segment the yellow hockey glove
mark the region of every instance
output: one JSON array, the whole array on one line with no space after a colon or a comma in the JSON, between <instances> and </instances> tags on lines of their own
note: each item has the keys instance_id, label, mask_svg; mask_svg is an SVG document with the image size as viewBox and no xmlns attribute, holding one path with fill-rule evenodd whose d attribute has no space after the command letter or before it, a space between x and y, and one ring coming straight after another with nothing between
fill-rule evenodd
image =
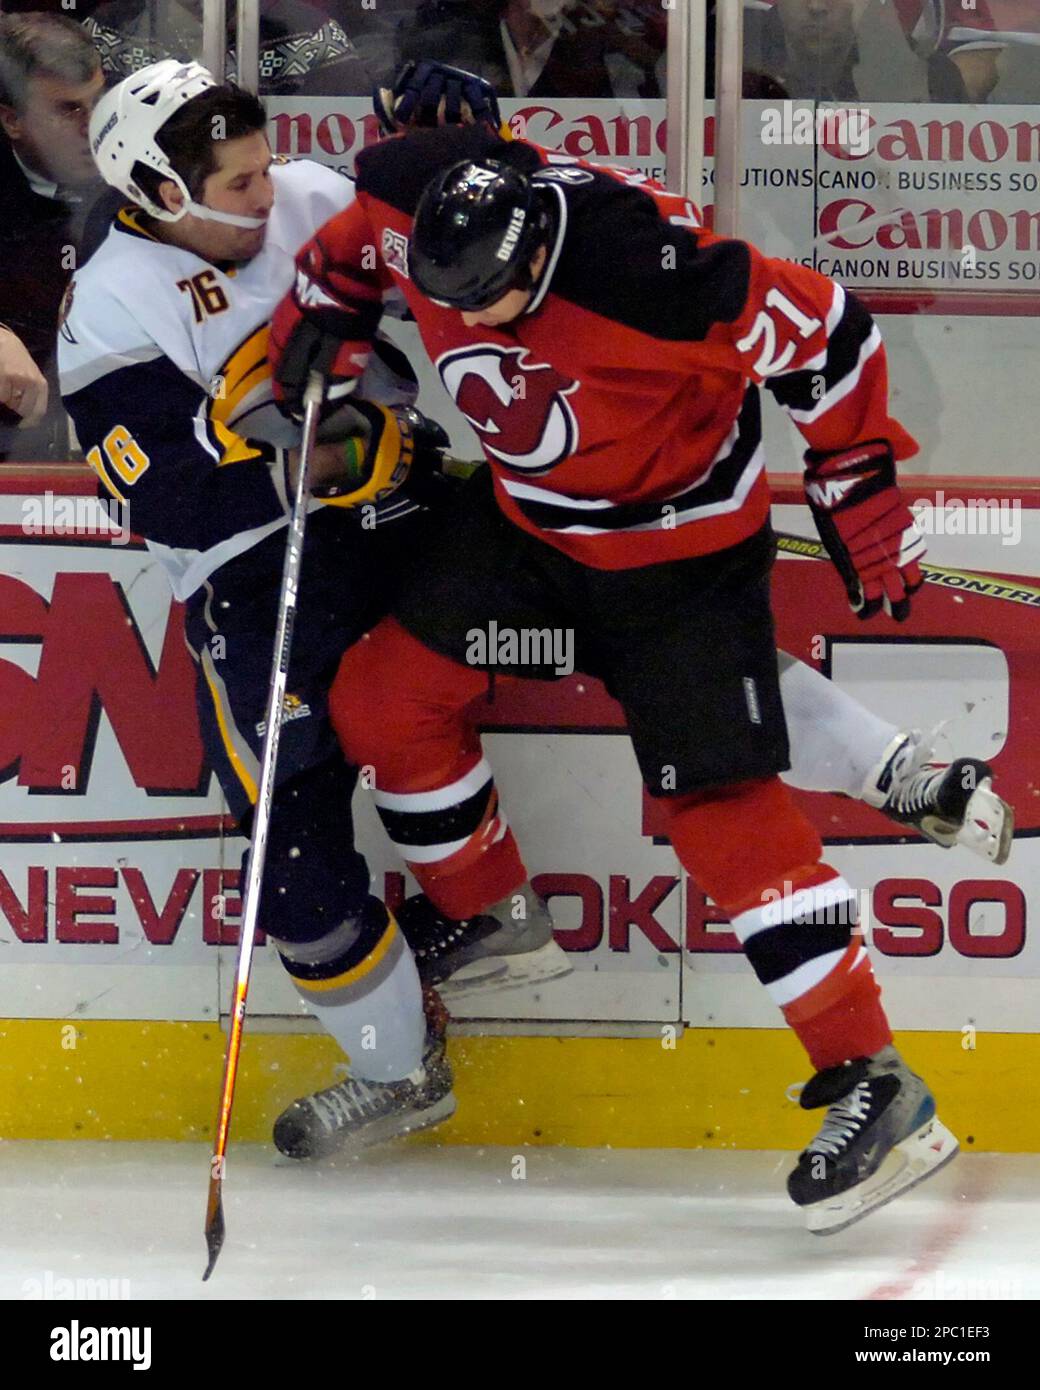
<instances>
[{"instance_id":1,"label":"yellow hockey glove","mask_svg":"<svg viewBox=\"0 0 1040 1390\"><path fill-rule=\"evenodd\" d=\"M415 451L413 426L408 413L372 403L352 400L350 404L369 420L371 428L367 441L357 434L344 440L344 475L342 481L312 489L312 495L323 503L348 508L377 503L398 489L407 478L413 462Z\"/></svg>"}]
</instances>

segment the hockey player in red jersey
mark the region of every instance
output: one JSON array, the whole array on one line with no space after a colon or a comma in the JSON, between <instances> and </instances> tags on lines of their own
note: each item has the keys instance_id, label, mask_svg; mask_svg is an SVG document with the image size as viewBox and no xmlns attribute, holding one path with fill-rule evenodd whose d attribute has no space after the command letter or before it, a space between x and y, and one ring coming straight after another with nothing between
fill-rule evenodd
<instances>
[{"instance_id":1,"label":"hockey player in red jersey","mask_svg":"<svg viewBox=\"0 0 1040 1390\"><path fill-rule=\"evenodd\" d=\"M477 737L462 713L498 662L471 659L475 635L563 630L574 633L578 668L601 677L624 708L643 779L662 807L680 861L730 917L754 968L818 1070L801 1101L828 1114L788 1182L791 1195L821 1232L848 1224L952 1158L957 1141L937 1120L931 1092L898 1056L854 918L854 890L822 858L821 842L778 778L789 762L768 593L774 546L760 432L758 385L767 385L808 439L806 497L856 612L907 618L924 547L895 486L895 461L913 455L916 443L888 413L886 358L876 326L856 299L822 276L704 231L692 206L628 171L602 170L476 129L410 133L359 156L356 202L321 229L299 256L295 289L276 311L270 340L274 369L289 408L315 359L345 387L365 362L377 305L392 286L403 292L443 383L478 433L490 465L449 518L390 616L345 656L332 691L331 717L351 760L375 767L376 806L430 900L461 925L526 877ZM512 673L550 676L543 663Z\"/></svg>"}]
</instances>

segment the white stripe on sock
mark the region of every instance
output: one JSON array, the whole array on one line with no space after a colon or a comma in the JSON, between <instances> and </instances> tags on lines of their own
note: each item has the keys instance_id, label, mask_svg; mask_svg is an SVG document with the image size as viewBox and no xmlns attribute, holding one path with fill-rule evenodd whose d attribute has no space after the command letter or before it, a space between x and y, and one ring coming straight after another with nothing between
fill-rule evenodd
<instances>
[{"instance_id":1,"label":"white stripe on sock","mask_svg":"<svg viewBox=\"0 0 1040 1390\"><path fill-rule=\"evenodd\" d=\"M378 807L391 811L420 813L446 809L467 800L483 785L492 778L492 771L486 758L482 758L473 768L457 780L443 787L415 793L390 793L374 787L374 798Z\"/></svg>"}]
</instances>

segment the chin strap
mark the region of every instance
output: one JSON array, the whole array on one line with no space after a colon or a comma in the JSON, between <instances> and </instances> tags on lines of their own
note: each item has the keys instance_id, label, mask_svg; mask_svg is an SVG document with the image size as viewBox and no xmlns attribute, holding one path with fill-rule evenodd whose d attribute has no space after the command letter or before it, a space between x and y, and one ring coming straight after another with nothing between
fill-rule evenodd
<instances>
[{"instance_id":1,"label":"chin strap","mask_svg":"<svg viewBox=\"0 0 1040 1390\"><path fill-rule=\"evenodd\" d=\"M268 218L253 218L219 211L190 199L184 206L184 211L189 212L194 216L203 220L210 221L246 229L259 229L266 226Z\"/></svg>"}]
</instances>

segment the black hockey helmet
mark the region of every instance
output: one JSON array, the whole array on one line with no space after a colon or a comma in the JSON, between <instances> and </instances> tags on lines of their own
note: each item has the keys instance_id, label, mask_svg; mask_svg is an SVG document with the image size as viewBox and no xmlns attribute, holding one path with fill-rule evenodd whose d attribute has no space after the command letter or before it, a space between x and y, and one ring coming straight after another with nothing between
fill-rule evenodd
<instances>
[{"instance_id":1,"label":"black hockey helmet","mask_svg":"<svg viewBox=\"0 0 1040 1390\"><path fill-rule=\"evenodd\" d=\"M460 162L439 175L425 188L417 208L409 246L409 273L418 290L437 303L462 310L482 309L513 289L531 287L530 263L539 246L550 240L554 223L550 193L517 168L501 160L490 158Z\"/></svg>"}]
</instances>

